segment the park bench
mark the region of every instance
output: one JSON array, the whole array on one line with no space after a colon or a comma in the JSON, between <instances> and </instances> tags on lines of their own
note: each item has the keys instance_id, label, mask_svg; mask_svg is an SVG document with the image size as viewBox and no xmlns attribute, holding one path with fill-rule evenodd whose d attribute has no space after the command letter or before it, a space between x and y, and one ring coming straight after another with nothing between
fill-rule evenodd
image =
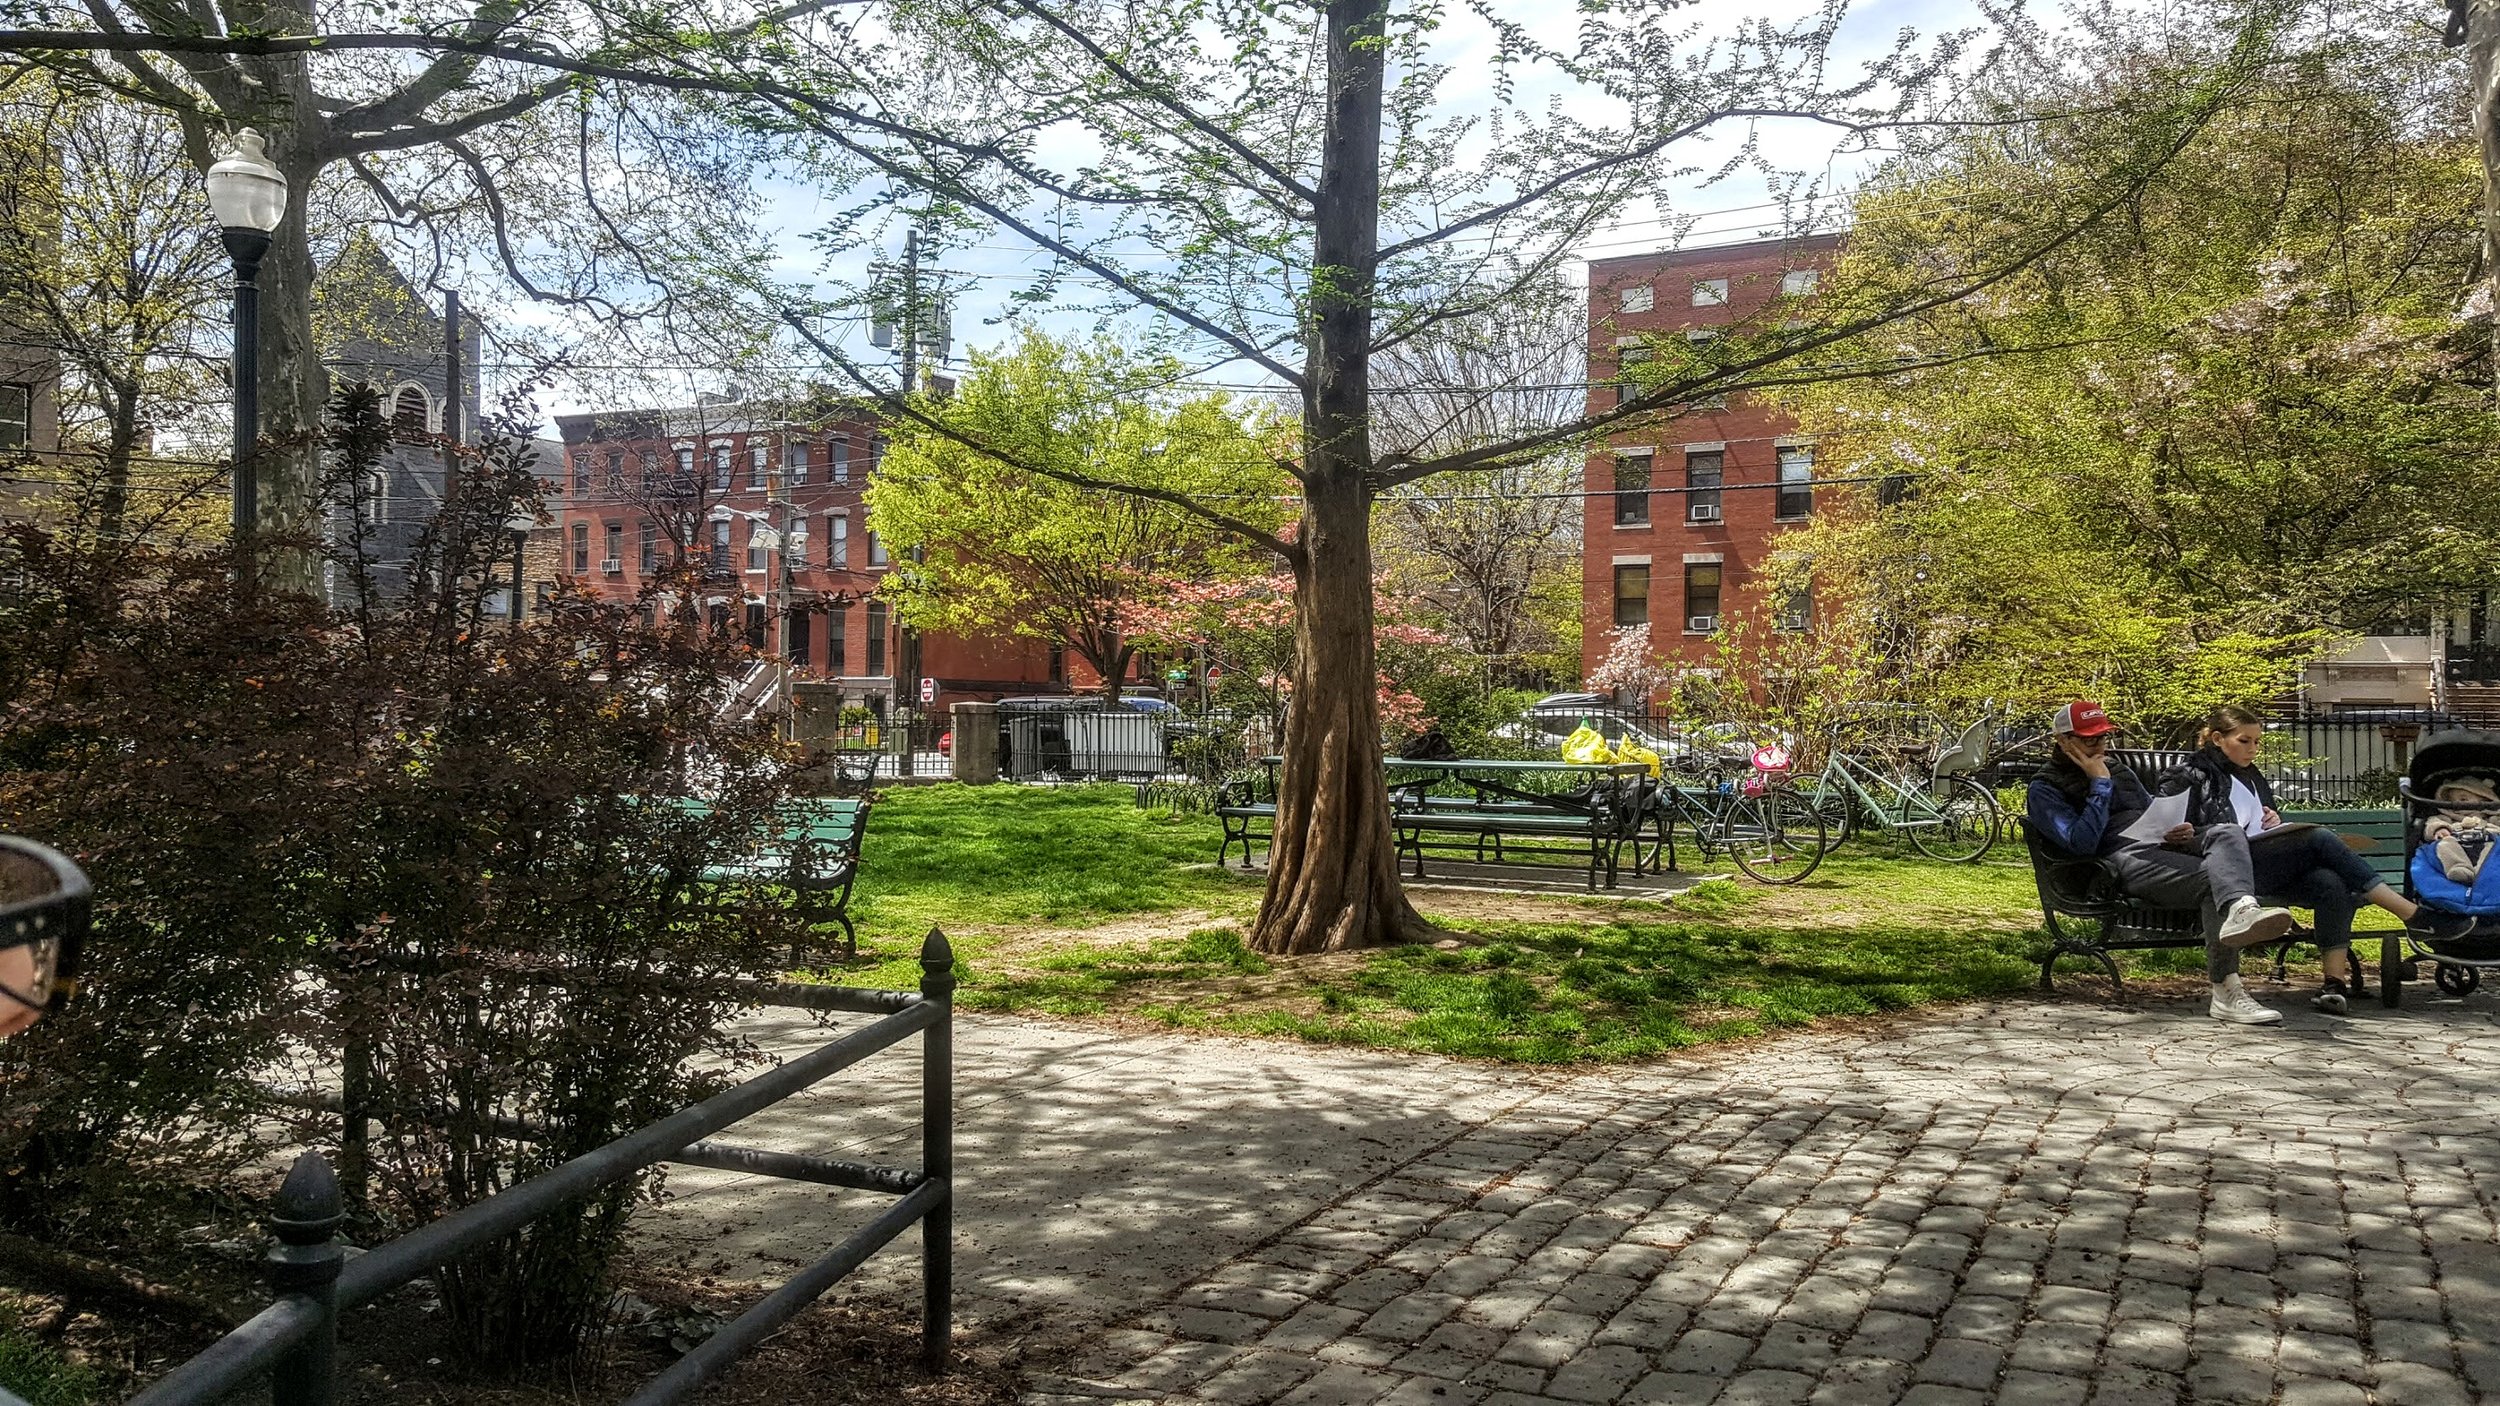
<instances>
[{"instance_id":1,"label":"park bench","mask_svg":"<svg viewBox=\"0 0 2500 1406\"><path fill-rule=\"evenodd\" d=\"M1223 831L1217 861L1222 866L1231 847L1238 843L1243 851L1243 869L1252 868L1252 845L1254 838L1272 843L1275 814L1276 777L1279 758L1264 758L1258 771L1244 771L1230 776L1216 785L1211 811L1218 819Z\"/></svg>"},{"instance_id":2,"label":"park bench","mask_svg":"<svg viewBox=\"0 0 2500 1406\"><path fill-rule=\"evenodd\" d=\"M700 871L691 883L698 901L740 888L773 887L788 890L808 930L838 924L844 935L843 954L856 956L857 936L848 908L858 870L860 850L872 803L865 798L806 798L785 804L782 824L745 854ZM709 815L711 808L699 799L678 799L675 804L691 815ZM793 962L802 955L794 949Z\"/></svg>"},{"instance_id":3,"label":"park bench","mask_svg":"<svg viewBox=\"0 0 2500 1406\"><path fill-rule=\"evenodd\" d=\"M2041 989L2050 989L2055 961L2069 955L2098 960L2120 992L2123 986L2112 951L2204 947L2202 920L2198 910L2161 907L2123 892L2115 868L2102 858L2069 856L2028 815L2021 821L2050 942L2041 964ZM2287 811L2286 820L2319 824L2363 842L2355 848L2381 876L2400 884L2403 862L2401 813L2393 810ZM2382 947L2383 1000L2392 1006L2403 973L2394 941ZM2289 948L2309 935L2298 927L2273 945L2276 979L2283 980Z\"/></svg>"}]
</instances>

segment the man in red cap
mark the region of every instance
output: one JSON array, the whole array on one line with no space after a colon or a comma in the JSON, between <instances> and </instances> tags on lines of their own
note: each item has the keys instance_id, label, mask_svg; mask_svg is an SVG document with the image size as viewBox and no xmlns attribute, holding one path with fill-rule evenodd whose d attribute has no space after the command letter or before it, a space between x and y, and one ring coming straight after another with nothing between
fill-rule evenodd
<instances>
[{"instance_id":1,"label":"man in red cap","mask_svg":"<svg viewBox=\"0 0 2500 1406\"><path fill-rule=\"evenodd\" d=\"M2258 1002L2244 988L2239 973L2240 949L2281 938L2294 924L2288 909L2261 905L2256 898L2247 834L2240 826L2177 824L2153 840L2125 833L2152 804L2152 796L2128 766L2109 760L2108 749L2117 729L2097 701L2078 700L2058 709L2053 723L2056 751L2047 769L2030 784L2027 813L2060 847L2077 856L2098 856L2112 863L2126 892L2164 907L2199 908L2203 914L2213 1017L2237 1024L2277 1024L2282 1014Z\"/></svg>"}]
</instances>

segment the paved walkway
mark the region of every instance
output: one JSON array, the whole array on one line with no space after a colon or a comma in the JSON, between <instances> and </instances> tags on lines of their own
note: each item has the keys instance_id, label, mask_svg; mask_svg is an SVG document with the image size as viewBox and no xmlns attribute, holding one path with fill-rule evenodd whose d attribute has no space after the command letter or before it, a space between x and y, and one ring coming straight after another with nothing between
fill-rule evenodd
<instances>
[{"instance_id":1,"label":"paved walkway","mask_svg":"<svg viewBox=\"0 0 2500 1406\"><path fill-rule=\"evenodd\" d=\"M2500 1021L2482 997L2336 1021L2301 1012L2281 1031L2233 1032L2184 1003L2149 1001L2129 1010L2020 1000L1963 1009L1873 1034L1820 1034L1623 1070L1567 1076L1321 1050L967 1022L964 1127L966 1252L959 1270L968 1316L1025 1334L1081 1330L1082 1347L1032 1386L1037 1403L1084 1399L1501 1406L1547 1402L2273 1403L2426 1406L2500 1398L2500 1134ZM791 1233L758 1190L726 1181L692 1189L679 1210L733 1258ZM900 1156L894 1123L847 1145ZM893 1286L916 1283L907 1261L885 1264Z\"/></svg>"}]
</instances>

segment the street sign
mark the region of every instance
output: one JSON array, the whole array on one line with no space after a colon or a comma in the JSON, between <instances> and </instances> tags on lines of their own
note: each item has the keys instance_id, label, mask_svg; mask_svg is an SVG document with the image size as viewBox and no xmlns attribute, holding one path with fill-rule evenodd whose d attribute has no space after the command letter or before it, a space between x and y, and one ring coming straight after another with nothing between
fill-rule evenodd
<instances>
[{"instance_id":1,"label":"street sign","mask_svg":"<svg viewBox=\"0 0 2500 1406\"><path fill-rule=\"evenodd\" d=\"M920 702L925 705L933 703L936 691L936 682L933 678L925 677L920 680L919 694Z\"/></svg>"}]
</instances>

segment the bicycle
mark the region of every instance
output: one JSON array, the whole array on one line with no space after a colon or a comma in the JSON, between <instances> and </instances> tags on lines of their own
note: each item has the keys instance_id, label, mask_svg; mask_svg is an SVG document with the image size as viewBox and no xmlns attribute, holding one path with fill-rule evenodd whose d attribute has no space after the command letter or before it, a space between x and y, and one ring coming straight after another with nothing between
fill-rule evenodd
<instances>
[{"instance_id":1,"label":"bicycle","mask_svg":"<svg viewBox=\"0 0 2500 1406\"><path fill-rule=\"evenodd\" d=\"M1752 773L1740 782L1716 766L1698 774L1664 777L1653 798L1649 838L1635 836L1636 862L1653 861L1660 852L1673 856L1673 825L1681 817L1705 857L1724 852L1745 874L1765 884L1786 885L1802 881L1818 867L1830 844L1824 820L1756 754Z\"/></svg>"},{"instance_id":2,"label":"bicycle","mask_svg":"<svg viewBox=\"0 0 2500 1406\"><path fill-rule=\"evenodd\" d=\"M2004 818L1994 794L1968 774L1985 765L1990 753L1990 720L1985 718L1967 729L1922 772L1905 763L1887 772L1866 758L1843 749L1835 732L1823 768L1815 775L1788 783L1823 820L1834 845L1853 837L1864 826L1902 832L1923 855L1951 862L1975 862L1987 854L2001 836Z\"/></svg>"}]
</instances>

